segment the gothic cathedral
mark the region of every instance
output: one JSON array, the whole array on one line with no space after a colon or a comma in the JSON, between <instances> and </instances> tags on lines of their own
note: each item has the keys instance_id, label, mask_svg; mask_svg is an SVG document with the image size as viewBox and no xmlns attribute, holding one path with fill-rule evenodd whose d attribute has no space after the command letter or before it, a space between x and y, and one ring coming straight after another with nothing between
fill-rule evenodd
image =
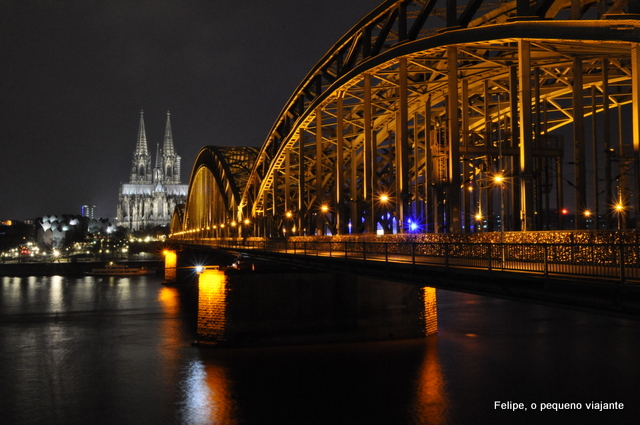
<instances>
[{"instance_id":1,"label":"gothic cathedral","mask_svg":"<svg viewBox=\"0 0 640 425\"><path fill-rule=\"evenodd\" d=\"M145 129L143 112L141 111L137 143L133 158L129 182L121 184L117 214L117 225L134 230L142 230L146 228L169 224L176 205L184 204L186 200L188 185L181 184L180 169L181 157L176 154L174 149L169 112L167 116L164 139L162 149L158 148L154 168L148 149Z\"/></svg>"}]
</instances>

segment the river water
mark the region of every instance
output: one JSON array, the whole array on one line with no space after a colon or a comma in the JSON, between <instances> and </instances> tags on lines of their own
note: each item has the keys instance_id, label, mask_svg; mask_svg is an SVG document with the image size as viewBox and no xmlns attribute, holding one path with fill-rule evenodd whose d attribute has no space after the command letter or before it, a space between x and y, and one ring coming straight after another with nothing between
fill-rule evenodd
<instances>
[{"instance_id":1,"label":"river water","mask_svg":"<svg viewBox=\"0 0 640 425\"><path fill-rule=\"evenodd\" d=\"M196 306L189 291L162 286L160 277L109 278L105 277L66 278L56 277L0 278L0 423L20 425L35 424L369 424L631 424L640 421L640 322L444 291L438 291L439 335L419 340L236 349L216 349L191 346L195 338ZM619 403L616 410L588 410L587 402ZM510 407L522 402L526 410L495 409L496 400ZM573 410L560 410L566 402Z\"/></svg>"}]
</instances>

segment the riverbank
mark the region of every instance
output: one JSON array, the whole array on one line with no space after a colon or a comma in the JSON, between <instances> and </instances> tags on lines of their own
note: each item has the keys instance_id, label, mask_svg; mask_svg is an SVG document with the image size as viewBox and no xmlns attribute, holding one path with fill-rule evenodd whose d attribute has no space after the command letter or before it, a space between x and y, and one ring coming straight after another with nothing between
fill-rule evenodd
<instances>
[{"instance_id":1,"label":"riverbank","mask_svg":"<svg viewBox=\"0 0 640 425\"><path fill-rule=\"evenodd\" d=\"M26 276L52 276L56 275L65 276L82 276L96 268L103 268L110 261L84 261L82 262L32 262L6 263L0 264L0 276L15 276L19 277ZM139 260L135 261L118 261L119 264L123 264L132 267L145 267L150 269L154 269L161 274L163 270L164 262L160 260Z\"/></svg>"}]
</instances>

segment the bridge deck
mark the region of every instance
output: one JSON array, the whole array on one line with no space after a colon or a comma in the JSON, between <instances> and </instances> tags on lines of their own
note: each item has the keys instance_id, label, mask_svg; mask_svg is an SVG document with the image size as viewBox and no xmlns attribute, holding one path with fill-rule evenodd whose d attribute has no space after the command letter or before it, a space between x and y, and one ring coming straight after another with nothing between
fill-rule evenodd
<instances>
[{"instance_id":1,"label":"bridge deck","mask_svg":"<svg viewBox=\"0 0 640 425\"><path fill-rule=\"evenodd\" d=\"M492 272L497 271L535 275L551 279L590 279L603 284L617 283L632 284L640 284L640 269L638 261L640 254L640 244L546 243L410 243L358 241L291 241L287 240L267 241L247 241L240 243L233 241L212 241L211 245L232 249L310 256L381 262L396 264L406 264L439 267L446 269L453 268Z\"/></svg>"},{"instance_id":2,"label":"bridge deck","mask_svg":"<svg viewBox=\"0 0 640 425\"><path fill-rule=\"evenodd\" d=\"M638 244L540 244L462 243L405 243L354 241L345 242L272 240L268 241L232 241L211 240L198 242L213 248L246 253L255 258L335 272L354 273L390 280L444 289L609 314L640 320L640 283L637 260L640 250Z\"/></svg>"}]
</instances>

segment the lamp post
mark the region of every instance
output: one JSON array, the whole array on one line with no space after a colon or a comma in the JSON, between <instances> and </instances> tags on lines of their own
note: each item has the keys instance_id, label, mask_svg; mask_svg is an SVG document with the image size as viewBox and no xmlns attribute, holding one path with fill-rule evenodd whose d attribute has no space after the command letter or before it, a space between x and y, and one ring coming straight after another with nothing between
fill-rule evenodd
<instances>
[{"instance_id":1,"label":"lamp post","mask_svg":"<svg viewBox=\"0 0 640 425\"><path fill-rule=\"evenodd\" d=\"M293 235L293 231L292 230L290 231L290 228L292 228L292 223L293 213L290 211L286 211L285 216L285 221L284 226L285 232L289 233L290 232L292 236Z\"/></svg>"},{"instance_id":2,"label":"lamp post","mask_svg":"<svg viewBox=\"0 0 640 425\"><path fill-rule=\"evenodd\" d=\"M501 220L500 233L501 255L501 261L502 267L504 270L505 257L504 234L505 221L504 212L504 198L503 191L504 177L500 174L494 176L494 183L497 184L500 191L500 214Z\"/></svg>"},{"instance_id":3,"label":"lamp post","mask_svg":"<svg viewBox=\"0 0 640 425\"><path fill-rule=\"evenodd\" d=\"M592 216L592 212L588 209L583 212L583 213L585 220L585 228L588 228L588 221L591 217Z\"/></svg>"},{"instance_id":4,"label":"lamp post","mask_svg":"<svg viewBox=\"0 0 640 425\"><path fill-rule=\"evenodd\" d=\"M504 204L503 185L505 178L501 175L495 175L493 181L498 186L500 193L500 210L501 224L500 228L501 234L501 242L504 242L504 229L505 225L504 208Z\"/></svg>"},{"instance_id":5,"label":"lamp post","mask_svg":"<svg viewBox=\"0 0 640 425\"><path fill-rule=\"evenodd\" d=\"M622 201L618 201L615 205L614 207L617 215L617 226L618 230L620 230L624 227L622 221L623 216L625 207Z\"/></svg>"},{"instance_id":6,"label":"lamp post","mask_svg":"<svg viewBox=\"0 0 640 425\"><path fill-rule=\"evenodd\" d=\"M382 215L383 217L382 222L385 228L388 224L387 218L388 208L388 204L390 199L387 193L383 193L378 195L378 202L382 208L378 209L378 213L373 215L377 217L381 209L383 213ZM373 224L376 228L376 232L378 235L378 230L375 221ZM383 234L386 230L383 228L382 230ZM391 224L391 228L393 227Z\"/></svg>"},{"instance_id":7,"label":"lamp post","mask_svg":"<svg viewBox=\"0 0 640 425\"><path fill-rule=\"evenodd\" d=\"M483 211L479 210L478 211L474 216L474 218L476 222L476 232L482 232L483 230L483 217L482 212ZM479 225L479 230L478 228Z\"/></svg>"},{"instance_id":8,"label":"lamp post","mask_svg":"<svg viewBox=\"0 0 640 425\"><path fill-rule=\"evenodd\" d=\"M319 234L323 236L325 233L325 228L327 220L327 214L329 211L329 206L326 204L322 204L320 208L321 214L321 219L319 225Z\"/></svg>"}]
</instances>

